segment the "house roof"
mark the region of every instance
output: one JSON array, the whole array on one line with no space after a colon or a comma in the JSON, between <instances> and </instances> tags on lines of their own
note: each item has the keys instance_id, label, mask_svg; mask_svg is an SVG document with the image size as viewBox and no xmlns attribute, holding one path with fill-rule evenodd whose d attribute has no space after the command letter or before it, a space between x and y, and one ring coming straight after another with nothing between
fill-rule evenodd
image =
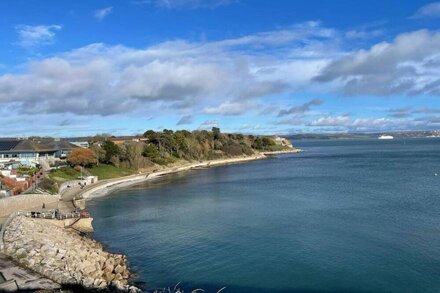
<instances>
[{"instance_id":1,"label":"house roof","mask_svg":"<svg viewBox=\"0 0 440 293\"><path fill-rule=\"evenodd\" d=\"M57 140L50 138L37 138L33 139L18 139L0 140L0 152L39 152L50 151L67 150L78 147L68 142L61 140Z\"/></svg>"},{"instance_id":2,"label":"house roof","mask_svg":"<svg viewBox=\"0 0 440 293\"><path fill-rule=\"evenodd\" d=\"M14 139L1 139L0 142L0 151L8 151L16 147L20 142L20 140Z\"/></svg>"}]
</instances>

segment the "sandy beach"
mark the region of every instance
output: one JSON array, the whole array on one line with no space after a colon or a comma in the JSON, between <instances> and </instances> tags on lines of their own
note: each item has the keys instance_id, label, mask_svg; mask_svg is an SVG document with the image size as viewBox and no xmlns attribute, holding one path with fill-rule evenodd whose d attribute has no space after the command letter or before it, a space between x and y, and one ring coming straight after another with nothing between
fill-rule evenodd
<instances>
[{"instance_id":1,"label":"sandy beach","mask_svg":"<svg viewBox=\"0 0 440 293\"><path fill-rule=\"evenodd\" d=\"M85 200L105 196L113 191L143 182L148 180L152 180L169 174L191 170L193 169L206 168L231 164L236 164L256 160L266 159L271 155L275 155L301 152L303 150L297 149L293 149L291 150L259 153L251 156L238 157L190 163L180 166L167 168L163 170L151 173L143 173L109 180L101 181L78 193L78 195L83 197Z\"/></svg>"}]
</instances>

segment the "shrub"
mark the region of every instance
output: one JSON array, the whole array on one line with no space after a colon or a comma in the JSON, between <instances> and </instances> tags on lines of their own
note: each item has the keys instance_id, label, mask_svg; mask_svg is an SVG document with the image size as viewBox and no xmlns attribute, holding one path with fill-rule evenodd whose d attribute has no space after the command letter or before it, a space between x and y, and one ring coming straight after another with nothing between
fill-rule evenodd
<instances>
[{"instance_id":1,"label":"shrub","mask_svg":"<svg viewBox=\"0 0 440 293\"><path fill-rule=\"evenodd\" d=\"M38 187L52 194L54 194L58 193L58 186L55 180L45 177L39 182Z\"/></svg>"},{"instance_id":2,"label":"shrub","mask_svg":"<svg viewBox=\"0 0 440 293\"><path fill-rule=\"evenodd\" d=\"M75 165L88 166L92 166L97 164L97 159L95 154L92 150L83 148L73 148L67 158L67 160L70 164Z\"/></svg>"}]
</instances>

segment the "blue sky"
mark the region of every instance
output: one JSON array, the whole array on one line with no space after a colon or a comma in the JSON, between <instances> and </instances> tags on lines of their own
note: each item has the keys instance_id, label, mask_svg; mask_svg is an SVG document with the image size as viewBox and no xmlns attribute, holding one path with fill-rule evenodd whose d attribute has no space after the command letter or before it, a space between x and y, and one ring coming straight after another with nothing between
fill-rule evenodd
<instances>
[{"instance_id":1,"label":"blue sky","mask_svg":"<svg viewBox=\"0 0 440 293\"><path fill-rule=\"evenodd\" d=\"M141 133L148 129L207 129L218 125L223 131L263 134L278 133L283 134L307 132L380 132L394 130L421 130L440 129L440 2L424 1L348 1L168 0L88 0L66 1L44 0L5 0L0 3L0 136L52 135L57 136L78 136L98 133L129 134Z\"/></svg>"}]
</instances>

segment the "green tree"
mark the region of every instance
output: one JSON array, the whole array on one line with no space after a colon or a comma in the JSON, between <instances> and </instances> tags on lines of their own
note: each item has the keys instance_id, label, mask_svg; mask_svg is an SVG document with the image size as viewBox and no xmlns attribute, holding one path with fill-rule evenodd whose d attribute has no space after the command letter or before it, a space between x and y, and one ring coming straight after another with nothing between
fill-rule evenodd
<instances>
[{"instance_id":1,"label":"green tree","mask_svg":"<svg viewBox=\"0 0 440 293\"><path fill-rule=\"evenodd\" d=\"M119 148L116 144L109 140L107 140L102 144L102 148L105 152L104 161L106 163L110 163L113 159L114 161L114 157L119 157L120 153L120 149Z\"/></svg>"},{"instance_id":2,"label":"green tree","mask_svg":"<svg viewBox=\"0 0 440 293\"><path fill-rule=\"evenodd\" d=\"M221 133L220 128L216 127L212 127L212 131L214 138L214 140L220 139L221 135Z\"/></svg>"},{"instance_id":3,"label":"green tree","mask_svg":"<svg viewBox=\"0 0 440 293\"><path fill-rule=\"evenodd\" d=\"M90 147L90 148L95 154L95 155L98 160L98 162L105 162L105 158L106 154L105 150L97 144L95 144Z\"/></svg>"},{"instance_id":4,"label":"green tree","mask_svg":"<svg viewBox=\"0 0 440 293\"><path fill-rule=\"evenodd\" d=\"M148 130L142 135L145 137L150 139L151 138L156 136L156 132L152 130Z\"/></svg>"}]
</instances>

